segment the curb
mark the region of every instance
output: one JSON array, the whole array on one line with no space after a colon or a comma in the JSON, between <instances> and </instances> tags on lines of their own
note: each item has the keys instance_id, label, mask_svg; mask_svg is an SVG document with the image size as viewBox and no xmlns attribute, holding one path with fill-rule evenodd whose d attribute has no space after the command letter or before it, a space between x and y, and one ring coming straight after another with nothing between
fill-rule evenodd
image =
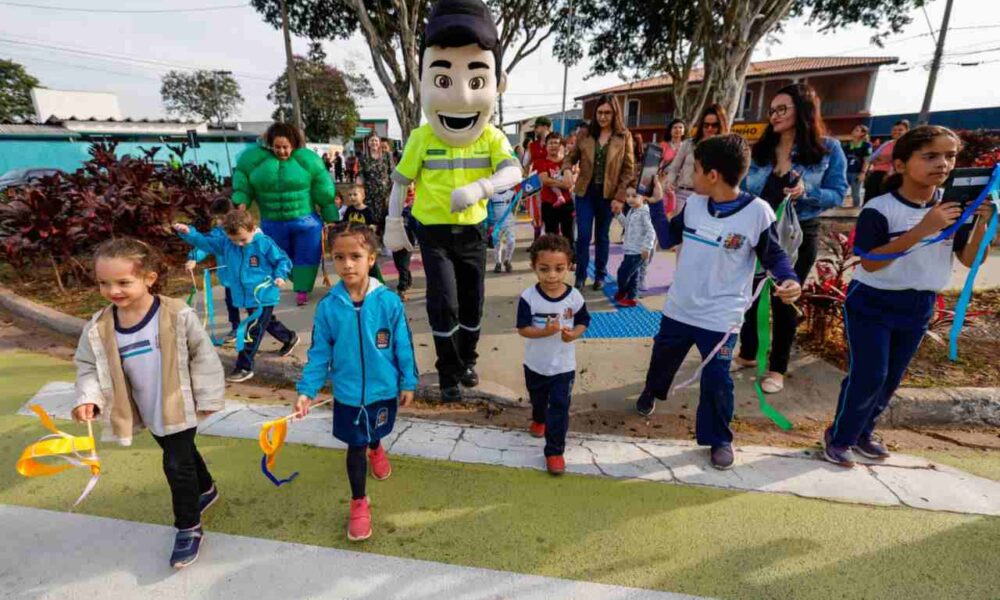
<instances>
[{"instance_id":1,"label":"curb","mask_svg":"<svg viewBox=\"0 0 1000 600\"><path fill-rule=\"evenodd\" d=\"M76 338L80 338L87 321L61 312L18 295L10 289L0 286L0 306L21 318L60 334ZM272 383L282 384L296 381L300 378L304 362L296 357L285 358L258 353L254 366L255 378ZM498 383L484 380L475 388L463 388L463 402L486 402L507 407L521 407L527 405L516 392ZM421 375L415 395L424 401L440 401L441 395L435 372ZM230 370L235 368L236 353L230 349L219 349L219 355L225 369Z\"/></svg>"}]
</instances>

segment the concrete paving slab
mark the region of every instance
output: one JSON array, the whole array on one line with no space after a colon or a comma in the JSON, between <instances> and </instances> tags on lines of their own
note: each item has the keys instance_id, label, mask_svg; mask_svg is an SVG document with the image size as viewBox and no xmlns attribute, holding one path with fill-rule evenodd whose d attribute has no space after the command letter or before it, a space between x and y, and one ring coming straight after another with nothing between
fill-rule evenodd
<instances>
[{"instance_id":1,"label":"concrete paving slab","mask_svg":"<svg viewBox=\"0 0 1000 600\"><path fill-rule=\"evenodd\" d=\"M206 536L199 562L179 572L170 568L167 560L175 532L174 528L76 514L0 505L0 536L5 540L0 553L0 589L4 598L48 600L90 598L113 600L138 598L186 599L259 598L266 589L273 597L330 599L413 600L579 599L584 600L696 600L694 596L460 566L210 532ZM47 547L52 549L42 561L33 549Z\"/></svg>"},{"instance_id":2,"label":"concrete paving slab","mask_svg":"<svg viewBox=\"0 0 1000 600\"><path fill-rule=\"evenodd\" d=\"M565 454L567 473L708 486L736 490L795 494L804 497L881 506L905 505L921 509L992 515L1000 513L1000 482L983 479L915 457L896 455L884 463L863 464L854 469L844 469L821 461L816 449L777 448L754 446L736 449L736 466L730 471L720 471L710 466L708 450L689 441L647 440L617 436L574 433L567 437ZM394 432L384 440L389 453L430 459L544 470L543 440L532 438L527 432L399 417ZM202 434L257 440L262 423L288 414L289 407L235 402L200 426ZM332 413L323 407L289 426L287 441L327 448L345 448L332 434ZM70 409L65 401L66 385L48 385L32 400L50 408L56 417L68 418Z\"/></svg>"}]
</instances>

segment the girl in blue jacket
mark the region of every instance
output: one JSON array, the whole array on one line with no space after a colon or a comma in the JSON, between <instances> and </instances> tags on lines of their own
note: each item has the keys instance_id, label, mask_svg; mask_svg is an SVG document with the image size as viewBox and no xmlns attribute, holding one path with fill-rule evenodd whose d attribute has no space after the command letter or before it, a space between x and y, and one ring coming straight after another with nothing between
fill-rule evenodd
<instances>
[{"instance_id":1,"label":"girl in blue jacket","mask_svg":"<svg viewBox=\"0 0 1000 600\"><path fill-rule=\"evenodd\" d=\"M341 280L317 305L311 345L302 375L297 385L298 397L296 412L304 416L321 388L330 380L334 398L333 436L348 445L346 464L352 494L348 527L348 539L357 541L369 538L372 532L370 507L365 489L367 470L366 450L371 462L373 478L382 481L391 475L391 466L380 440L392 431L398 405L406 405L412 400L418 379L411 335L402 301L397 295L369 275L378 254L378 239L371 229L362 225L348 225L337 229L332 238L334 266Z\"/></svg>"}]
</instances>

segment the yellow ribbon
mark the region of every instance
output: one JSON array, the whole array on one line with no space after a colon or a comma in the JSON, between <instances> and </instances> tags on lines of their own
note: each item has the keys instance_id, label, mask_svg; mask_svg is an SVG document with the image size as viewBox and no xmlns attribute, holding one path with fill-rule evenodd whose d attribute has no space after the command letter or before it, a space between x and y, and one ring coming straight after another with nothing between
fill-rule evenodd
<instances>
[{"instance_id":1,"label":"yellow ribbon","mask_svg":"<svg viewBox=\"0 0 1000 600\"><path fill-rule=\"evenodd\" d=\"M73 436L58 429L49 415L39 405L30 405L31 410L37 414L43 426L53 433L29 445L22 453L16 464L16 472L26 477L48 476L55 475L74 467L89 468L92 476L84 490L73 506L78 504L87 497L97 483L101 469L100 462L95 452L96 446L90 423L88 421L88 436ZM54 464L37 460L46 457L60 458L67 464ZM80 452L90 452L89 456L82 456Z\"/></svg>"},{"instance_id":2,"label":"yellow ribbon","mask_svg":"<svg viewBox=\"0 0 1000 600\"><path fill-rule=\"evenodd\" d=\"M281 418L263 423L259 435L259 445L264 455L261 460L261 472L276 486L280 486L293 480L298 476L298 472L293 472L289 477L281 479L273 474L276 457L283 445L287 436L288 426L290 420L298 416L297 412ZM314 408L330 403L333 399L330 399L312 406Z\"/></svg>"}]
</instances>

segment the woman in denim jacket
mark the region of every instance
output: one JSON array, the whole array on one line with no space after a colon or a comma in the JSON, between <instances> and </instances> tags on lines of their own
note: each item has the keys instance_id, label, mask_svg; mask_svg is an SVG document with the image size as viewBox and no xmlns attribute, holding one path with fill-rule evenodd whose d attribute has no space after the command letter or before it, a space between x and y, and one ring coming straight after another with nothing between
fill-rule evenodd
<instances>
[{"instance_id":1,"label":"woman in denim jacket","mask_svg":"<svg viewBox=\"0 0 1000 600\"><path fill-rule=\"evenodd\" d=\"M840 143L835 139L823 135L825 128L820 116L819 99L814 89L807 84L797 83L780 89L770 103L769 124L760 140L753 146L750 170L742 183L743 189L766 200L776 209L786 195L793 202L802 228L803 238L794 268L800 280L804 283L817 257L820 213L841 205L849 186L846 177L846 158ZM769 371L761 383L762 390L767 393L781 392L797 325L795 310L791 305L773 302L773 343L770 356ZM741 336L741 350L736 362L741 367L756 367L757 340L756 319L757 302L747 313Z\"/></svg>"}]
</instances>

